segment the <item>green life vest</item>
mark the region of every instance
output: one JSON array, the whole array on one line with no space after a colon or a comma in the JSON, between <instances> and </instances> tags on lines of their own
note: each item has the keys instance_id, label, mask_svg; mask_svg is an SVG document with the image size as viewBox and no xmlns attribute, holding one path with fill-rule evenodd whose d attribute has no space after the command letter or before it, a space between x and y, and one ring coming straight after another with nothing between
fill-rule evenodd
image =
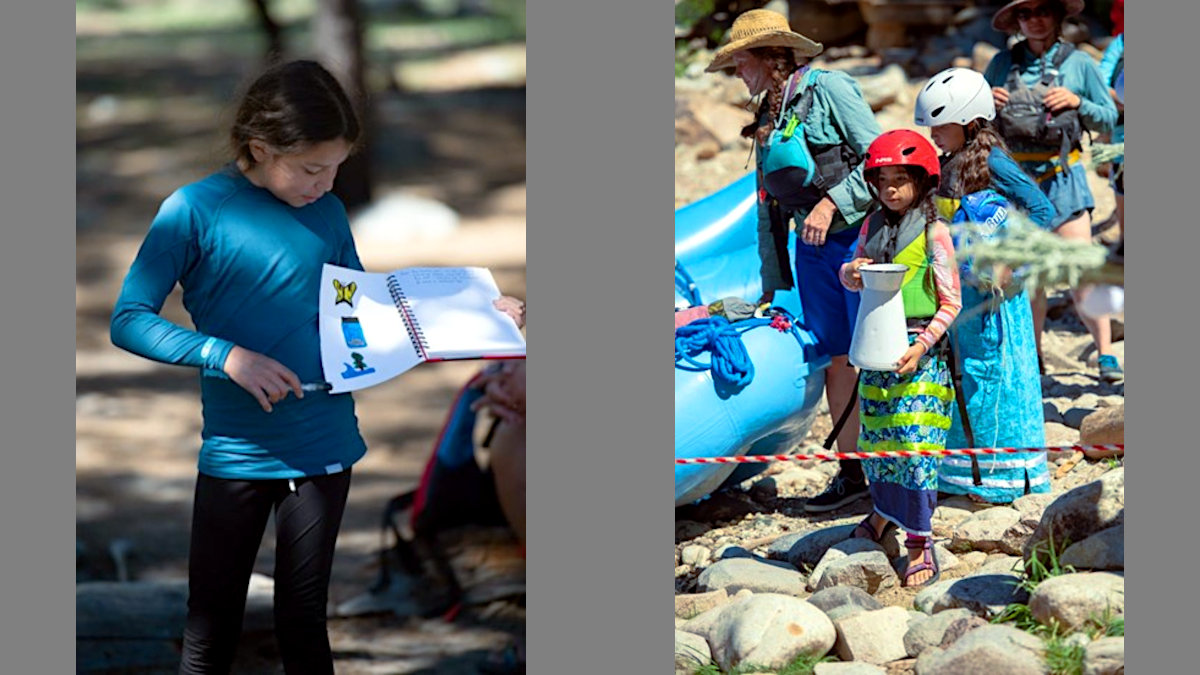
<instances>
[{"instance_id":1,"label":"green life vest","mask_svg":"<svg viewBox=\"0 0 1200 675\"><path fill-rule=\"evenodd\" d=\"M930 256L928 249L925 218L917 209L908 211L897 227L888 226L882 210L876 212L870 217L865 248L867 257L878 263L894 263L907 265L908 269L904 277L901 289L906 318L931 318L937 313L939 305L933 282Z\"/></svg>"}]
</instances>

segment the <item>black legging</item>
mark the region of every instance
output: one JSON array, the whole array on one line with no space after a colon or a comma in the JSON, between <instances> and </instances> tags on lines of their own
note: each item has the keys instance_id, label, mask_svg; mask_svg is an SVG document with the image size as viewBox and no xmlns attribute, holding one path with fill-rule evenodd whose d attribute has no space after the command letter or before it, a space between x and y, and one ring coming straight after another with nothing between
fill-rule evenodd
<instances>
[{"instance_id":1,"label":"black legging","mask_svg":"<svg viewBox=\"0 0 1200 675\"><path fill-rule=\"evenodd\" d=\"M347 499L351 471L294 480L295 493L287 480L226 480L200 474L196 486L189 556L189 598L180 674L229 673L241 632L250 575L271 510L276 509L276 548L274 599L275 632L286 673L334 673L326 626L326 605L335 543Z\"/></svg>"}]
</instances>

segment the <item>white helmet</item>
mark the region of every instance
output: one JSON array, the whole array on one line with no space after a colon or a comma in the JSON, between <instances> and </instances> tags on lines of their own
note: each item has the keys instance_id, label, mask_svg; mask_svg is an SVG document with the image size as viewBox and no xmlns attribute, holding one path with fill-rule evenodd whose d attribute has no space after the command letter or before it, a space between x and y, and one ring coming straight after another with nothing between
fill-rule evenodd
<instances>
[{"instance_id":1,"label":"white helmet","mask_svg":"<svg viewBox=\"0 0 1200 675\"><path fill-rule=\"evenodd\" d=\"M915 105L914 120L917 125L930 127L951 123L964 125L975 119L993 120L996 113L991 87L982 74L968 68L952 67L941 72L930 79L918 94Z\"/></svg>"}]
</instances>

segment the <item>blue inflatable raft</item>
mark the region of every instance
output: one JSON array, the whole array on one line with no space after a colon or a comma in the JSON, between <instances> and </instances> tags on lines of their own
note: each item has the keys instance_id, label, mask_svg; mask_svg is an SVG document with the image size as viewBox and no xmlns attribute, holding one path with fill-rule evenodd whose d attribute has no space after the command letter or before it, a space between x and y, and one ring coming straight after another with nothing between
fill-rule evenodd
<instances>
[{"instance_id":1,"label":"blue inflatable raft","mask_svg":"<svg viewBox=\"0 0 1200 675\"><path fill-rule=\"evenodd\" d=\"M795 289L775 294L775 304L795 316L798 330L786 333L764 325L744 331L741 338L755 371L751 382L734 393L719 390L710 370L697 370L677 361L675 372L675 457L680 458L787 453L807 436L824 389L824 371L830 359L817 355L813 333L803 329L803 312ZM752 302L761 295L757 238L756 186L753 173L701 200L675 211L676 307L703 305L732 295ZM677 507L697 501L723 485L740 481L764 470L765 464L737 465L675 465L675 503ZM794 253L795 234L789 236L789 250Z\"/></svg>"}]
</instances>

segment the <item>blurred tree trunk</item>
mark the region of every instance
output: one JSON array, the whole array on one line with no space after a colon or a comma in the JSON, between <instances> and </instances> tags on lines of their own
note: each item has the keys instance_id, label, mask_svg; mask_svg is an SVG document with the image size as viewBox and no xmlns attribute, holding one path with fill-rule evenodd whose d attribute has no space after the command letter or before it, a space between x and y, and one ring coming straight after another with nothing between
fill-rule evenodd
<instances>
[{"instance_id":1,"label":"blurred tree trunk","mask_svg":"<svg viewBox=\"0 0 1200 675\"><path fill-rule=\"evenodd\" d=\"M281 27L270 15L266 0L252 0L258 23L266 36L268 43L266 57L267 63L272 63L280 59L284 52L284 47Z\"/></svg>"},{"instance_id":2,"label":"blurred tree trunk","mask_svg":"<svg viewBox=\"0 0 1200 675\"><path fill-rule=\"evenodd\" d=\"M362 29L361 16L357 0L318 0L313 22L314 45L318 60L339 79L355 106L362 123L362 142L360 151L351 156L340 169L332 191L345 203L348 212L371 201L369 151L373 125L365 87Z\"/></svg>"}]
</instances>

